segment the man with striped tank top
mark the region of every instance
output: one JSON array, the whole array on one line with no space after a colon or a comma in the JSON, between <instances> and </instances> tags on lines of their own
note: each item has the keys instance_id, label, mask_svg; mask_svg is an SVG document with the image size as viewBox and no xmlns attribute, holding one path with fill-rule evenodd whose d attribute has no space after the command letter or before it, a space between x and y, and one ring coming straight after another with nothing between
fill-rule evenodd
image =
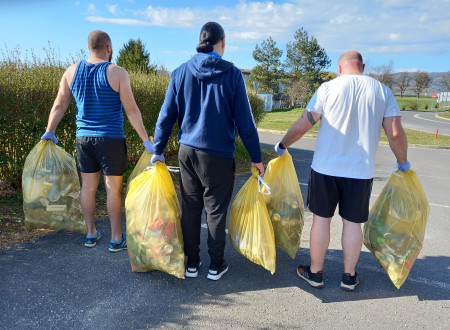
<instances>
[{"instance_id":1,"label":"man with striped tank top","mask_svg":"<svg viewBox=\"0 0 450 330\"><path fill-rule=\"evenodd\" d=\"M121 195L123 176L127 166L127 153L123 123L123 107L131 124L142 140L147 152L153 153L153 148L143 123L141 114L132 94L129 76L126 70L111 63L112 55L112 45L111 40L107 33L97 30L91 32L88 37L88 45L90 53L90 57L68 67L61 80L58 93L50 113L46 133L40 138L51 140L58 143L55 133L56 128L68 107L73 95L77 105L76 122L77 127L76 136L76 159L77 167L81 173L82 186L80 196L82 211L87 227L85 246L94 248L101 236L100 231L96 229L94 221L95 211L95 197L101 172L103 174L107 196L107 210L111 224L111 238L108 251L117 252L127 248L126 237L122 232L122 199Z\"/></svg>"}]
</instances>

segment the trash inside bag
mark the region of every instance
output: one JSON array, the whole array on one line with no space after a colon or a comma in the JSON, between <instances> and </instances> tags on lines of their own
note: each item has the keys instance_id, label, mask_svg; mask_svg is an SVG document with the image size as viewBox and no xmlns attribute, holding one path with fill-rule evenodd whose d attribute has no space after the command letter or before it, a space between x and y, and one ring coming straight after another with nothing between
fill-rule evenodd
<instances>
[{"instance_id":1,"label":"trash inside bag","mask_svg":"<svg viewBox=\"0 0 450 330\"><path fill-rule=\"evenodd\" d=\"M258 182L259 173L256 167L252 167L252 175L236 195L231 205L229 223L228 228L229 236L234 247L237 251L253 262L262 266L273 274L275 272L276 260L275 240L272 226L265 202L263 194L259 192L259 180Z\"/></svg>"},{"instance_id":2,"label":"trash inside bag","mask_svg":"<svg viewBox=\"0 0 450 330\"><path fill-rule=\"evenodd\" d=\"M155 270L160 270L180 278L184 278L185 271L184 260L184 248L180 221L181 217L181 210L171 176L166 165L157 161L154 166L138 175L131 181L128 194L125 201L128 254L133 272L145 272Z\"/></svg>"},{"instance_id":3,"label":"trash inside bag","mask_svg":"<svg viewBox=\"0 0 450 330\"><path fill-rule=\"evenodd\" d=\"M369 213L369 219L364 226L364 244L375 256L387 273L394 285L399 289L408 277L409 273L421 250L424 239L426 225L429 213L429 206L428 201L417 174L412 170L403 173L398 170L393 173Z\"/></svg>"},{"instance_id":4,"label":"trash inside bag","mask_svg":"<svg viewBox=\"0 0 450 330\"><path fill-rule=\"evenodd\" d=\"M41 140L31 151L26 159L22 175L23 205L25 216L25 224L26 228L33 229L42 228L60 231L72 231L84 234L87 232L85 222L81 212L81 208L79 199L80 189L80 184L75 162L73 157L61 148L49 140Z\"/></svg>"},{"instance_id":5,"label":"trash inside bag","mask_svg":"<svg viewBox=\"0 0 450 330\"><path fill-rule=\"evenodd\" d=\"M294 259L296 255L300 245L302 231L304 224L304 204L292 158L287 149L282 155L270 161L264 176L264 180L271 189L270 195L265 195L268 211L274 231L275 239L275 243L292 258Z\"/></svg>"}]
</instances>

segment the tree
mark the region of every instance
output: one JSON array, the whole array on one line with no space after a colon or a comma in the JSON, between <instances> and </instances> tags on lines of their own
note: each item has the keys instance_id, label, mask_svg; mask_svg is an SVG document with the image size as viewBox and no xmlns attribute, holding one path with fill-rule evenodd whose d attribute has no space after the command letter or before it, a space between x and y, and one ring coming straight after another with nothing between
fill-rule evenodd
<instances>
[{"instance_id":1,"label":"tree","mask_svg":"<svg viewBox=\"0 0 450 330\"><path fill-rule=\"evenodd\" d=\"M431 82L431 78L429 76L427 72L421 71L417 71L414 75L413 81L414 81L413 89L419 99L420 94L424 89L428 87Z\"/></svg>"},{"instance_id":2,"label":"tree","mask_svg":"<svg viewBox=\"0 0 450 330\"><path fill-rule=\"evenodd\" d=\"M331 64L331 61L327 55L324 48L320 46L317 40L314 36L310 36L302 27L294 33L294 41L287 44L287 51L286 68L290 69L290 72L295 76L297 80L304 80L308 81L311 88L312 89L315 83L320 83L321 81L320 72Z\"/></svg>"},{"instance_id":3,"label":"tree","mask_svg":"<svg viewBox=\"0 0 450 330\"><path fill-rule=\"evenodd\" d=\"M387 65L384 64L374 68L369 74L369 76L374 77L372 78L376 79L391 89L393 88L394 79L392 71L393 63L391 60Z\"/></svg>"},{"instance_id":4,"label":"tree","mask_svg":"<svg viewBox=\"0 0 450 330\"><path fill-rule=\"evenodd\" d=\"M304 80L300 81L294 81L286 91L286 95L287 94L289 98L289 102L291 107L294 107L298 100L301 104L305 104L309 93L310 93L311 89L308 81Z\"/></svg>"},{"instance_id":5,"label":"tree","mask_svg":"<svg viewBox=\"0 0 450 330\"><path fill-rule=\"evenodd\" d=\"M119 50L119 54L116 63L120 66L124 68L128 71L138 72L142 72L147 74L151 72L155 72L155 67L150 64L150 53L146 50L141 40L139 38L136 40L131 39Z\"/></svg>"},{"instance_id":6,"label":"tree","mask_svg":"<svg viewBox=\"0 0 450 330\"><path fill-rule=\"evenodd\" d=\"M445 74L444 74L441 81L444 86L444 88L448 91L450 91L450 71L449 71Z\"/></svg>"},{"instance_id":7,"label":"tree","mask_svg":"<svg viewBox=\"0 0 450 330\"><path fill-rule=\"evenodd\" d=\"M269 91L275 93L279 93L278 86L282 79L282 72L283 74L282 65L280 59L283 52L276 47L276 42L270 37L261 43L261 46L256 45L255 49L252 54L255 61L259 63L256 67L253 68L250 76L250 80L261 83L260 89L264 91Z\"/></svg>"},{"instance_id":8,"label":"tree","mask_svg":"<svg viewBox=\"0 0 450 330\"><path fill-rule=\"evenodd\" d=\"M403 94L410 85L411 81L411 77L407 72L403 72L399 77L397 83L397 87L400 93L400 97L403 97Z\"/></svg>"}]
</instances>

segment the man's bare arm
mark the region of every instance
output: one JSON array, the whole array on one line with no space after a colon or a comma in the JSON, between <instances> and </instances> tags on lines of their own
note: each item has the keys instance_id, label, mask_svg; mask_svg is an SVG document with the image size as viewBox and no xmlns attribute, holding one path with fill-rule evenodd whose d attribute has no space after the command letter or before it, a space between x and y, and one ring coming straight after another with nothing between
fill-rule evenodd
<instances>
[{"instance_id":1,"label":"man's bare arm","mask_svg":"<svg viewBox=\"0 0 450 330\"><path fill-rule=\"evenodd\" d=\"M61 120L69 105L72 97L72 93L71 93L69 81L73 69L71 65L65 72L60 82L58 93L56 98L51 109L47 126L46 131L54 133L58 124Z\"/></svg>"},{"instance_id":2,"label":"man's bare arm","mask_svg":"<svg viewBox=\"0 0 450 330\"><path fill-rule=\"evenodd\" d=\"M305 110L302 115L290 128L286 134L281 141L284 148L288 147L298 140L310 129L320 120L321 116L320 114L307 110Z\"/></svg>"},{"instance_id":3,"label":"man's bare arm","mask_svg":"<svg viewBox=\"0 0 450 330\"><path fill-rule=\"evenodd\" d=\"M401 121L401 116L396 116L394 117L385 117L383 120L383 128L389 141L390 147L398 161L403 164L407 161L407 151L408 145L407 138L402 126Z\"/></svg>"},{"instance_id":4,"label":"man's bare arm","mask_svg":"<svg viewBox=\"0 0 450 330\"><path fill-rule=\"evenodd\" d=\"M141 113L135 101L132 91L130 81L128 74L123 68L116 67L121 71L117 73L120 75L119 87L119 91L120 99L123 105L124 109L131 124L138 134L140 138L144 141L148 141L149 139L147 132L144 126Z\"/></svg>"}]
</instances>

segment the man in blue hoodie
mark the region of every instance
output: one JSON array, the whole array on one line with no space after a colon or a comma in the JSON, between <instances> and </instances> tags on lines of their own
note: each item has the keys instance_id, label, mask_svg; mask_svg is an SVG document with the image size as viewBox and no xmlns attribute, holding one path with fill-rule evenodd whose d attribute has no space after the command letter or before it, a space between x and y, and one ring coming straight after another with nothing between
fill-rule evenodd
<instances>
[{"instance_id":1,"label":"man in blue hoodie","mask_svg":"<svg viewBox=\"0 0 450 330\"><path fill-rule=\"evenodd\" d=\"M198 53L174 71L156 125L154 137L154 154L152 164L158 161L164 162L163 150L166 146L174 124L178 120L179 129L178 136L180 144L179 157L182 201L182 215L181 222L185 253L187 257L185 277L197 277L200 264L200 247L201 216L204 207L208 228L208 252L211 260L207 279L218 280L229 269L224 257L226 217L233 190L235 166L234 156L236 133L236 128L252 160L251 166L257 167L262 177L264 173L258 134L248 99L244 81L240 70L231 63L222 59L225 46L225 36L223 28L216 22L208 22L202 28L197 49Z\"/></svg>"}]
</instances>

